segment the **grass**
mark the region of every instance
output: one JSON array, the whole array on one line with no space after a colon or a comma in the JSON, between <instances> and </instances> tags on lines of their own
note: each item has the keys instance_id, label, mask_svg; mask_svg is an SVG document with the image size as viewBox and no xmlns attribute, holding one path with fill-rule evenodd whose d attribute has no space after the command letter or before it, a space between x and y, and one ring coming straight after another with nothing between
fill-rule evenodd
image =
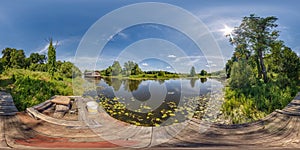
<instances>
[{"instance_id":1,"label":"grass","mask_svg":"<svg viewBox=\"0 0 300 150\"><path fill-rule=\"evenodd\" d=\"M283 109L292 100L299 90L299 88L293 84L284 86L281 82L277 81L273 81L268 83L258 83L249 87L240 89L232 89L229 87L225 87L225 101L222 106L222 111L225 116L229 121L232 124L251 122L262 118L271 113L277 109Z\"/></svg>"},{"instance_id":2,"label":"grass","mask_svg":"<svg viewBox=\"0 0 300 150\"><path fill-rule=\"evenodd\" d=\"M0 75L1 85L0 83L1 90L5 91L10 92L14 100L14 102L19 111L22 111L29 107L36 105L50 98L55 95L67 95L65 96L73 95L76 91L76 94L80 94L81 91L84 91L79 87L74 87L73 89L72 79L62 77L57 74L56 73L53 79L47 72L39 72L21 69L9 69L5 71ZM77 78L73 81L80 83L82 79ZM80 84L75 84L78 85Z\"/></svg>"}]
</instances>

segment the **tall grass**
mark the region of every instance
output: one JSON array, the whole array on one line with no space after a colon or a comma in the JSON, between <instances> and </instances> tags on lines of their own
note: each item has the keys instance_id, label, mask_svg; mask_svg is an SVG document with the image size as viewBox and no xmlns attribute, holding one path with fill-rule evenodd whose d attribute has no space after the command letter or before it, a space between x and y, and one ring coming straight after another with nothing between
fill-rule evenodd
<instances>
[{"instance_id":1,"label":"tall grass","mask_svg":"<svg viewBox=\"0 0 300 150\"><path fill-rule=\"evenodd\" d=\"M1 76L1 80L6 80L9 84L5 86L6 90L11 93L15 104L19 111L22 111L29 107L36 105L50 98L55 95L73 95L72 79L65 78L60 76L57 73L53 79L47 72L35 72L27 70L19 69L9 69L4 72Z\"/></svg>"}]
</instances>

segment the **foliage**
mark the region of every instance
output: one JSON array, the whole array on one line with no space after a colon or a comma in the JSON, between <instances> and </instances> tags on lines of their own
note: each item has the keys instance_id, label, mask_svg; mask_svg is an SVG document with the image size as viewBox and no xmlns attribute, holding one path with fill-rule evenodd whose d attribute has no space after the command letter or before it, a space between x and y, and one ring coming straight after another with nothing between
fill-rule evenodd
<instances>
[{"instance_id":1,"label":"foliage","mask_svg":"<svg viewBox=\"0 0 300 150\"><path fill-rule=\"evenodd\" d=\"M69 78L74 78L79 77L83 74L81 72L73 63L69 62L65 62L61 63L59 66L58 64L57 71L61 76L63 76Z\"/></svg>"},{"instance_id":2,"label":"foliage","mask_svg":"<svg viewBox=\"0 0 300 150\"><path fill-rule=\"evenodd\" d=\"M135 65L131 71L131 75L138 75L143 73L141 69L139 68L138 64L135 64Z\"/></svg>"},{"instance_id":3,"label":"foliage","mask_svg":"<svg viewBox=\"0 0 300 150\"><path fill-rule=\"evenodd\" d=\"M30 65L35 64L44 64L46 61L46 56L42 54L35 53L31 53L29 57L27 58L26 59L26 67L27 69Z\"/></svg>"},{"instance_id":4,"label":"foliage","mask_svg":"<svg viewBox=\"0 0 300 150\"><path fill-rule=\"evenodd\" d=\"M48 71L53 78L55 71L56 73L56 50L54 46L53 47L52 39L50 39L48 50L48 64L47 62L48 66Z\"/></svg>"},{"instance_id":5,"label":"foliage","mask_svg":"<svg viewBox=\"0 0 300 150\"><path fill-rule=\"evenodd\" d=\"M4 67L1 59L0 57L0 74L4 71Z\"/></svg>"},{"instance_id":6,"label":"foliage","mask_svg":"<svg viewBox=\"0 0 300 150\"><path fill-rule=\"evenodd\" d=\"M228 119L230 119L231 123L243 123L259 119L275 110L284 108L293 98L297 93L299 89L299 80L300 60L296 53L286 46L285 46L283 41L277 40L279 31L275 30L277 17L268 17L264 18L251 15L248 17L245 16L240 26L235 29L231 37L230 42L235 45L234 53L231 59L226 63L226 73L228 78L228 87L225 88L225 101L222 106L223 112Z\"/></svg>"},{"instance_id":7,"label":"foliage","mask_svg":"<svg viewBox=\"0 0 300 150\"><path fill-rule=\"evenodd\" d=\"M14 100L14 102L19 111L22 111L29 107L36 105L46 100L55 95L71 95L73 94L71 81L63 80L65 81L59 81L51 78L51 76L46 72L35 72L27 70L21 69L8 69L1 75L1 79L10 80L9 85L11 86L5 85L6 90L10 91Z\"/></svg>"},{"instance_id":8,"label":"foliage","mask_svg":"<svg viewBox=\"0 0 300 150\"><path fill-rule=\"evenodd\" d=\"M105 71L105 75L108 76L112 76L112 67L110 65Z\"/></svg>"},{"instance_id":9,"label":"foliage","mask_svg":"<svg viewBox=\"0 0 300 150\"><path fill-rule=\"evenodd\" d=\"M17 50L13 48L5 48L2 52L2 58L1 60L3 65L5 69L10 68L18 68L18 69L26 67L25 66L25 54L23 50Z\"/></svg>"},{"instance_id":10,"label":"foliage","mask_svg":"<svg viewBox=\"0 0 300 150\"><path fill-rule=\"evenodd\" d=\"M203 70L201 70L200 74L201 76L205 76L208 75L207 71Z\"/></svg>"},{"instance_id":11,"label":"foliage","mask_svg":"<svg viewBox=\"0 0 300 150\"><path fill-rule=\"evenodd\" d=\"M244 61L234 62L232 66L231 74L231 78L229 80L229 86L233 89L247 88L248 87L255 83L255 79L253 74L252 71L251 67L249 66L245 60Z\"/></svg>"},{"instance_id":12,"label":"foliage","mask_svg":"<svg viewBox=\"0 0 300 150\"><path fill-rule=\"evenodd\" d=\"M127 61L129 62L125 62L124 65L123 73L126 77L127 76L131 75L131 72L134 67L136 63L135 63L132 61Z\"/></svg>"},{"instance_id":13,"label":"foliage","mask_svg":"<svg viewBox=\"0 0 300 150\"><path fill-rule=\"evenodd\" d=\"M193 65L190 71L190 77L194 77L196 74L195 67Z\"/></svg>"},{"instance_id":14,"label":"foliage","mask_svg":"<svg viewBox=\"0 0 300 150\"><path fill-rule=\"evenodd\" d=\"M159 71L158 74L158 76L164 77L165 76L165 72L163 71Z\"/></svg>"},{"instance_id":15,"label":"foliage","mask_svg":"<svg viewBox=\"0 0 300 150\"><path fill-rule=\"evenodd\" d=\"M119 62L118 61L114 61L112 67L111 66L112 70L112 74L113 76L117 76L121 74L122 70L122 68Z\"/></svg>"},{"instance_id":16,"label":"foliage","mask_svg":"<svg viewBox=\"0 0 300 150\"><path fill-rule=\"evenodd\" d=\"M266 84L267 80L268 82L267 76L267 72L264 61L264 57L265 53L271 49L271 45L276 41L279 35L277 30L274 29L278 26L276 25L277 18L273 16L269 17L258 17L252 14L248 17L244 17L240 26L234 29L231 37L230 42L236 46L234 54L232 61L242 59L251 60L258 73L258 78L262 78Z\"/></svg>"}]
</instances>

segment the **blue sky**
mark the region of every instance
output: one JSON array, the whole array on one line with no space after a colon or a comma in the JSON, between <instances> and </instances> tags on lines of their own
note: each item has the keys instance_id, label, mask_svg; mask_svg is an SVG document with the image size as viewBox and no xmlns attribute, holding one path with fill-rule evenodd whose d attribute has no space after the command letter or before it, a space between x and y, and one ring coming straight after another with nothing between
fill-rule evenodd
<instances>
[{"instance_id":1,"label":"blue sky","mask_svg":"<svg viewBox=\"0 0 300 150\"><path fill-rule=\"evenodd\" d=\"M80 42L84 35L95 22L108 13L126 5L144 2L158 2L170 4L185 9L205 24L217 43L225 60L231 57L233 49L222 31L225 25L232 27L238 26L242 18L252 13L262 16L275 16L279 18L278 22L281 34L280 38L299 55L300 51L300 34L299 30L300 22L300 10L298 8L300 1L296 0L290 0L286 1L278 0L268 0L264 1L260 0L246 1L248 2L234 0L230 1L217 0L213 1L185 0L186 1L172 0L151 1L121 0L107 1L101 0L92 0L88 1L82 0L28 0L24 1L20 0L0 0L0 49L11 47L25 50L27 56L33 52L38 52L45 53L47 46L47 40L50 36L55 40L59 41L57 48L57 58L61 60L74 61L74 57ZM191 38L174 28L158 24L140 24L120 30L110 37L101 54L95 53L98 59L96 65L89 65L81 66L81 69L92 69L88 67L93 67L97 69L102 69L112 64L113 60L118 60L122 63L128 60L138 61L143 70L164 70L182 72L188 72L191 66L195 66L198 73L202 68L213 71L222 68L223 59L213 56L205 56L201 50L193 42ZM143 57L150 51L156 54L150 58ZM165 47L172 47L174 51L168 51ZM169 19L176 20L176 14ZM174 65L182 66L174 70ZM126 16L122 19L131 19L130 16ZM145 58L143 59L135 59L136 58Z\"/></svg>"}]
</instances>

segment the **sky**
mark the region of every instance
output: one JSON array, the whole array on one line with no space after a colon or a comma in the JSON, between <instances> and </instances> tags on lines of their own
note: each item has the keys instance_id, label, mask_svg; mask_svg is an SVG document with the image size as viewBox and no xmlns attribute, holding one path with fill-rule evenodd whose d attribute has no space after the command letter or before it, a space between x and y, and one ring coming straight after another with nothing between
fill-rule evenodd
<instances>
[{"instance_id":1,"label":"sky","mask_svg":"<svg viewBox=\"0 0 300 150\"><path fill-rule=\"evenodd\" d=\"M42 0L0 0L0 48L1 50L7 47L15 48L24 50L27 56L34 52L46 54L48 44L47 39L52 38L57 42L57 59L73 62L82 69L103 69L109 66L116 60L120 61L121 65L125 62L129 60L137 62L143 70L163 70L175 72L188 72L193 65L198 73L203 69L211 71L215 71L224 68L225 61L231 57L234 48L228 41L228 37L224 37L224 30L225 26L232 28L239 25L243 17L254 13L261 17L274 16L278 18L278 29L280 33L279 39L283 40L287 46L293 49L299 56L300 50L300 34L299 30L300 22L300 1L296 0L290 0L286 1L278 0L261 0L243 1L233 0L229 1L219 0L208 1L190 0L181 1L177 0L160 0L152 1L130 0L117 0L111 1L105 0ZM157 9L147 9L147 2L157 2L158 6ZM117 14L120 9L125 10L120 18L112 18L112 15ZM168 14L170 8L176 8L175 13ZM137 4L138 7L134 12L132 6ZM140 19L146 21L143 23L135 23ZM110 22L103 23L105 16ZM133 23L130 25L120 27L126 23ZM92 41L98 43L93 46ZM187 14L179 14L184 11ZM199 21L193 22L195 18ZM167 22L172 23L172 25L165 23Z\"/></svg>"}]
</instances>

